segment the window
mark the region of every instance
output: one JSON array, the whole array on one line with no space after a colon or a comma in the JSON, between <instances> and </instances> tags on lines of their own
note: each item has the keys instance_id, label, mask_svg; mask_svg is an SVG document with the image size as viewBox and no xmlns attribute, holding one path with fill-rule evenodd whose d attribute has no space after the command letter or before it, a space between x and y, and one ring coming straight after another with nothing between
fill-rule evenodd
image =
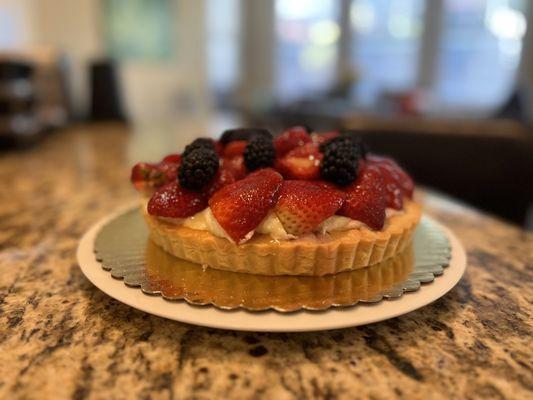
<instances>
[{"instance_id":1,"label":"window","mask_svg":"<svg viewBox=\"0 0 533 400\"><path fill-rule=\"evenodd\" d=\"M208 0L206 4L207 10L207 37L208 77L210 86L221 99L234 90L238 82L240 59L239 49L240 37L240 13L239 0Z\"/></svg>"},{"instance_id":2,"label":"window","mask_svg":"<svg viewBox=\"0 0 533 400\"><path fill-rule=\"evenodd\" d=\"M418 68L418 54L423 25L424 2L420 0L353 0L351 7L350 18L352 26L352 48L351 53L352 61L359 74L358 90L358 99L364 106L373 104L382 91L390 91L411 89L416 85Z\"/></svg>"},{"instance_id":3,"label":"window","mask_svg":"<svg viewBox=\"0 0 533 400\"><path fill-rule=\"evenodd\" d=\"M491 110L506 100L514 85L527 23L525 15L527 0L277 0L273 3L275 8L275 53L271 56L275 78L275 95L282 103L320 95L331 96L354 75L357 77L356 84L336 97L353 109L379 107L382 94L389 92L411 92L423 85L423 96L412 98L424 100L424 111L460 111L463 115L473 110ZM411 97L407 96L388 96L389 101Z\"/></svg>"},{"instance_id":4,"label":"window","mask_svg":"<svg viewBox=\"0 0 533 400\"><path fill-rule=\"evenodd\" d=\"M338 22L339 11L338 7L340 2L336 0L276 0L275 6L276 26L276 53L275 57L276 89L277 97L284 101L294 100L307 94L328 89L334 83L337 63L337 45L340 35L340 28Z\"/></svg>"},{"instance_id":5,"label":"window","mask_svg":"<svg viewBox=\"0 0 533 400\"><path fill-rule=\"evenodd\" d=\"M468 105L478 108L489 108L498 106L512 90L520 57L523 37L526 30L526 19L524 15L525 1L499 0L444 0L444 19L436 92L439 102L457 107Z\"/></svg>"},{"instance_id":6,"label":"window","mask_svg":"<svg viewBox=\"0 0 533 400\"><path fill-rule=\"evenodd\" d=\"M158 61L170 58L172 53L171 8L169 0L106 0L104 4L105 27L106 39L110 54L114 57L123 60L147 60Z\"/></svg>"}]
</instances>

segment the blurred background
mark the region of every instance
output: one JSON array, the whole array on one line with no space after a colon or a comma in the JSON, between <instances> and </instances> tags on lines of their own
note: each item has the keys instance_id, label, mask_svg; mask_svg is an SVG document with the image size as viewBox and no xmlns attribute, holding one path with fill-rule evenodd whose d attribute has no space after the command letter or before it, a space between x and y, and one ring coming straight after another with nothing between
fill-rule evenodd
<instances>
[{"instance_id":1,"label":"blurred background","mask_svg":"<svg viewBox=\"0 0 533 400\"><path fill-rule=\"evenodd\" d=\"M0 145L9 152L42 145L43 139L77 126L95 126L84 134L111 125L128 133L131 160L158 158L181 147L195 135L218 136L224 128L251 125L268 127L276 131L293 124L307 124L318 130L348 129L359 130L374 151L388 153L399 159L418 181L523 226L533 226L533 27L533 4L525 0L93 0L0 0Z\"/></svg>"}]
</instances>

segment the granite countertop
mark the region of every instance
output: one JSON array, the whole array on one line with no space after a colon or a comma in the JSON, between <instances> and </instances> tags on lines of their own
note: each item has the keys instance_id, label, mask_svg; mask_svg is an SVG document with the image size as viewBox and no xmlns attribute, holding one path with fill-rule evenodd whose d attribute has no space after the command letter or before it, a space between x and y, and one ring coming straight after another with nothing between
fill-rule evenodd
<instances>
[{"instance_id":1,"label":"granite countertop","mask_svg":"<svg viewBox=\"0 0 533 400\"><path fill-rule=\"evenodd\" d=\"M329 398L441 398L445 399L504 398L524 399L533 396L532 330L533 294L533 236L514 226L435 194L424 195L425 210L450 227L464 244L468 254L468 268L461 282L447 296L420 310L398 318L358 328L306 334L252 334L202 328L162 319L130 308L102 293L84 278L76 262L75 251L79 238L94 222L136 196L128 183L128 171L137 138L118 125L76 127L52 135L33 149L0 154L0 178L4 184L0 198L0 398L154 398L270 398L274 399Z\"/></svg>"}]
</instances>

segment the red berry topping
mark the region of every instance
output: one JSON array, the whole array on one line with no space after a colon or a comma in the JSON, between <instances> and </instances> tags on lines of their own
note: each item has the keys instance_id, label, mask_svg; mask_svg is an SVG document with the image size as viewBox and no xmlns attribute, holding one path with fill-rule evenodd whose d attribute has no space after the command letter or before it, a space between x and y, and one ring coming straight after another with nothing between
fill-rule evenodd
<instances>
[{"instance_id":1,"label":"red berry topping","mask_svg":"<svg viewBox=\"0 0 533 400\"><path fill-rule=\"evenodd\" d=\"M170 154L166 156L165 156L162 161L164 163L172 163L177 164L181 163L181 160L182 158L180 154Z\"/></svg>"},{"instance_id":2,"label":"red berry topping","mask_svg":"<svg viewBox=\"0 0 533 400\"><path fill-rule=\"evenodd\" d=\"M385 190L386 206L398 210L403 209L403 193L397 181L395 174L389 166L382 164L369 164L373 165L379 169L385 185Z\"/></svg>"},{"instance_id":3,"label":"red berry topping","mask_svg":"<svg viewBox=\"0 0 533 400\"><path fill-rule=\"evenodd\" d=\"M166 183L174 181L177 179L177 171L179 164L162 162L157 164L147 163L138 163L132 168L131 175L131 181L138 191L145 192L161 186Z\"/></svg>"},{"instance_id":4,"label":"red berry topping","mask_svg":"<svg viewBox=\"0 0 533 400\"><path fill-rule=\"evenodd\" d=\"M235 157L222 159L221 169L230 171L236 181L242 179L246 176L247 172L246 168L244 164L243 156L237 156Z\"/></svg>"},{"instance_id":5,"label":"red berry topping","mask_svg":"<svg viewBox=\"0 0 533 400\"><path fill-rule=\"evenodd\" d=\"M135 164L131 171L131 182L134 183L140 181L144 181L148 179L150 175L151 172L156 169L156 168L155 164L141 162L136 164Z\"/></svg>"},{"instance_id":6,"label":"red berry topping","mask_svg":"<svg viewBox=\"0 0 533 400\"><path fill-rule=\"evenodd\" d=\"M326 142L331 139L340 135L341 134L337 131L330 131L332 132L320 133L313 133L311 136L313 142L319 145Z\"/></svg>"},{"instance_id":7,"label":"red berry topping","mask_svg":"<svg viewBox=\"0 0 533 400\"><path fill-rule=\"evenodd\" d=\"M276 201L276 196L282 181L282 176L271 168L265 168L252 173L245 178L224 187L215 193L209 200L209 205L215 218L229 236L237 243L241 243L248 233L255 229L266 216Z\"/></svg>"},{"instance_id":8,"label":"red berry topping","mask_svg":"<svg viewBox=\"0 0 533 400\"><path fill-rule=\"evenodd\" d=\"M386 209L385 184L380 170L374 166L366 166L362 168L356 181L346 188L345 192L346 198L343 206L337 214L361 221L374 230L381 230L384 225L386 214Z\"/></svg>"},{"instance_id":9,"label":"red berry topping","mask_svg":"<svg viewBox=\"0 0 533 400\"><path fill-rule=\"evenodd\" d=\"M239 141L234 141L227 144L224 148L223 153L224 157L229 158L242 155L246 146L248 142L244 140L237 140Z\"/></svg>"},{"instance_id":10,"label":"red berry topping","mask_svg":"<svg viewBox=\"0 0 533 400\"><path fill-rule=\"evenodd\" d=\"M412 179L400 168L396 162L388 158L372 155L367 155L368 165L373 165L379 169L384 180L387 203L387 207L399 210L403 208L403 200L404 196L412 197L414 186Z\"/></svg>"},{"instance_id":11,"label":"red berry topping","mask_svg":"<svg viewBox=\"0 0 533 400\"><path fill-rule=\"evenodd\" d=\"M303 146L296 148L287 153L283 158L276 160L275 165L276 169L287 179L315 180L320 178L320 163L323 157L322 153L319 152L318 144L308 143Z\"/></svg>"},{"instance_id":12,"label":"red berry topping","mask_svg":"<svg viewBox=\"0 0 533 400\"><path fill-rule=\"evenodd\" d=\"M413 193L414 189L414 183L411 177L398 165L396 161L390 158L378 156L373 154L367 156L369 163L373 164L384 165L388 166L388 170L390 171L390 175L392 175L401 189L404 195L412 198Z\"/></svg>"},{"instance_id":13,"label":"red berry topping","mask_svg":"<svg viewBox=\"0 0 533 400\"><path fill-rule=\"evenodd\" d=\"M224 148L224 146L219 142L221 141L215 141L215 150L218 156L219 155L221 157L223 156Z\"/></svg>"},{"instance_id":14,"label":"red berry topping","mask_svg":"<svg viewBox=\"0 0 533 400\"><path fill-rule=\"evenodd\" d=\"M165 183L173 181L177 179L177 172L179 165L175 163L169 163L164 162L157 164L157 166L158 170L162 172L165 177Z\"/></svg>"},{"instance_id":15,"label":"red berry topping","mask_svg":"<svg viewBox=\"0 0 533 400\"><path fill-rule=\"evenodd\" d=\"M219 190L223 187L236 181L232 171L224 168L220 168L211 182L207 184L207 185L202 191L208 198L212 196L215 192Z\"/></svg>"},{"instance_id":16,"label":"red berry topping","mask_svg":"<svg viewBox=\"0 0 533 400\"><path fill-rule=\"evenodd\" d=\"M148 213L156 216L174 218L185 218L193 215L207 207L207 201L204 194L186 189L181 187L177 181L175 181L165 185L160 188L153 194L148 203Z\"/></svg>"},{"instance_id":17,"label":"red berry topping","mask_svg":"<svg viewBox=\"0 0 533 400\"><path fill-rule=\"evenodd\" d=\"M305 127L300 126L296 126L284 131L282 135L278 136L274 141L274 145L276 150L277 157L281 157L283 156L293 149L303 146L307 143L311 142L311 138L307 131Z\"/></svg>"},{"instance_id":18,"label":"red berry topping","mask_svg":"<svg viewBox=\"0 0 533 400\"><path fill-rule=\"evenodd\" d=\"M301 235L311 232L322 222L333 215L342 207L344 199L344 194L331 185L323 182L314 182L291 180L283 182L276 207L276 214L287 232L294 235Z\"/></svg>"}]
</instances>

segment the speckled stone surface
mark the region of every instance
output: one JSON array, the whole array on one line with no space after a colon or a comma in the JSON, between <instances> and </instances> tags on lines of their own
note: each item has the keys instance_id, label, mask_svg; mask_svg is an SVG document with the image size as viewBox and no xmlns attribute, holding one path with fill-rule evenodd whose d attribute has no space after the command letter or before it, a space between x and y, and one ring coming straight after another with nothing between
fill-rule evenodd
<instances>
[{"instance_id":1,"label":"speckled stone surface","mask_svg":"<svg viewBox=\"0 0 533 400\"><path fill-rule=\"evenodd\" d=\"M425 195L426 210L454 230L469 252L467 273L455 289L434 304L402 317L364 327L327 332L299 334L255 334L206 329L166 320L137 311L106 296L86 280L76 264L75 251L79 238L91 224L136 196L128 184L129 155L137 141L121 126L106 125L95 127L80 127L52 135L33 149L0 154L0 178L4 184L0 196L0 399L27 398L81 399L140 398L163 399L212 398L325 399L448 398L466 399L491 398L525 399L533 397L532 333L533 287L533 237L520 229L436 195Z\"/></svg>"}]
</instances>

